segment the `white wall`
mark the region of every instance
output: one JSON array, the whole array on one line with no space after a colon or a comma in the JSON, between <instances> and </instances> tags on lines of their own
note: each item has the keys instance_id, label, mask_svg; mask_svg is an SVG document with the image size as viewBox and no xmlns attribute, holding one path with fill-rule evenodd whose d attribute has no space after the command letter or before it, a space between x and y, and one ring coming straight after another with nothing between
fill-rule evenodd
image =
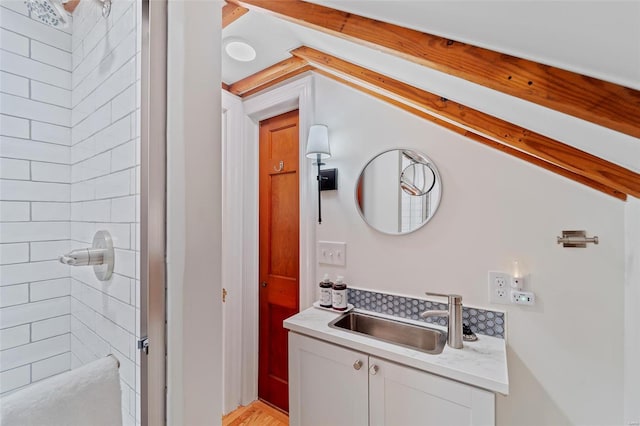
<instances>
[{"instance_id":1,"label":"white wall","mask_svg":"<svg viewBox=\"0 0 640 426\"><path fill-rule=\"evenodd\" d=\"M427 290L462 294L464 304L507 310L508 354L511 393L497 400L497 424L621 424L623 408L624 204L618 200L486 147L325 78L316 76L316 122L327 124L330 128L332 155L325 167L339 169L339 191L323 193L323 224L317 228L317 240L346 241L348 253L346 268L318 266L317 279L326 272L344 275L350 285L420 297ZM436 164L442 178L442 201L434 218L423 228L414 233L399 237L380 234L366 225L357 213L354 196L357 175L367 161L381 151L400 146L423 151ZM487 270L509 270L514 259L518 260L528 279L527 287L536 293L537 305L529 308L489 304L487 300ZM555 237L565 229L586 229L589 235L599 235L601 244L583 249L565 249L555 243ZM604 343L593 336L606 336Z\"/></svg>"},{"instance_id":2,"label":"white wall","mask_svg":"<svg viewBox=\"0 0 640 426\"><path fill-rule=\"evenodd\" d=\"M71 58L71 31L52 28L30 18L23 1L3 1L0 7L0 253L0 362L0 394L70 369L70 290L69 267L59 263L56 258L69 249L70 184Z\"/></svg>"},{"instance_id":3,"label":"white wall","mask_svg":"<svg viewBox=\"0 0 640 426\"><path fill-rule=\"evenodd\" d=\"M624 331L625 347L625 424L640 424L640 366L637 361L640 357L640 200L632 198L627 201L625 213L626 263L626 275L624 296L625 300L625 327Z\"/></svg>"},{"instance_id":4,"label":"white wall","mask_svg":"<svg viewBox=\"0 0 640 426\"><path fill-rule=\"evenodd\" d=\"M96 230L108 230L115 242L115 273L109 281L100 282L90 267L72 268L71 313L71 332L72 368L112 353L119 359L124 424L140 424L140 359L136 344L139 334L140 303L139 264L140 122L140 62L137 56L140 51L141 1L115 0L107 20L101 16L100 2L82 1L74 12L72 93L71 182L71 236L73 248L90 246Z\"/></svg>"},{"instance_id":5,"label":"white wall","mask_svg":"<svg viewBox=\"0 0 640 426\"><path fill-rule=\"evenodd\" d=\"M206 2L184 0L168 2L168 61L167 198L167 236L168 372L167 421L169 425L211 425L220 423L222 411L222 386L221 245L221 114L220 88L221 20L221 4L217 1Z\"/></svg>"}]
</instances>

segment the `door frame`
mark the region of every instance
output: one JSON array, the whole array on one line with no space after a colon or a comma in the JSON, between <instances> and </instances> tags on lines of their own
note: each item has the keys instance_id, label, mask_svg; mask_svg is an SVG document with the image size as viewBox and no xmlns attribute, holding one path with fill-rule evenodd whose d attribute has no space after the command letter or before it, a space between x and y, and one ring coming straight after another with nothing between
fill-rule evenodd
<instances>
[{"instance_id":1,"label":"door frame","mask_svg":"<svg viewBox=\"0 0 640 426\"><path fill-rule=\"evenodd\" d=\"M242 354L243 294L243 224L242 217L236 213L243 211L243 197L238 196L237 188L244 188L245 180L242 172L243 144L237 141L243 141L243 107L241 98L223 90L221 99L223 112L222 121L223 136L222 141L222 248L222 278L223 288L227 290L226 302L222 304L222 324L223 346L222 360L223 382L223 398L222 405L223 415L230 413L243 403L242 394L242 366L239 360ZM236 167L229 167L232 163Z\"/></svg>"},{"instance_id":2,"label":"door frame","mask_svg":"<svg viewBox=\"0 0 640 426\"><path fill-rule=\"evenodd\" d=\"M232 387L224 389L225 401L238 401L245 405L257 399L258 391L258 375L259 231L258 169L259 163L259 122L264 120L297 109L299 110L299 169L300 173L299 190L300 211L299 215L300 241L299 265L300 269L300 311L312 305L315 295L315 218L316 200L314 195L315 181L311 162L305 155L308 130L314 119L313 100L313 75L303 73L301 77L246 100L242 104L242 124L236 141L243 141L241 149L227 149L225 158L228 164L238 165L235 171L241 175L241 191L235 193L240 193L242 215L227 215L223 226L231 230L241 230L241 236L230 232L222 240L223 247L241 253L242 263L241 280L237 271L231 275L237 279L224 285L234 286L241 282L241 288L232 287L241 295L242 308L234 313L236 321L229 321L227 333L241 335L241 344L223 348L229 362L227 366L241 383L241 388ZM229 174L222 180L226 193L231 193L233 179ZM233 99L223 93L223 104L231 112ZM234 130L228 127L228 135Z\"/></svg>"}]
</instances>

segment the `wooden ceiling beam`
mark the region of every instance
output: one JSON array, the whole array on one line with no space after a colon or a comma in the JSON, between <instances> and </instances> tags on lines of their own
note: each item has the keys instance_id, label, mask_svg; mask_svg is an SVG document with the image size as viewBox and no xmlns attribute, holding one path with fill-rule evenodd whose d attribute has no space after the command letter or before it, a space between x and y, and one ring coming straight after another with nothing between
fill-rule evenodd
<instances>
[{"instance_id":1,"label":"wooden ceiling beam","mask_svg":"<svg viewBox=\"0 0 640 426\"><path fill-rule=\"evenodd\" d=\"M357 84L320 69L315 69L316 72L334 80L386 102L417 116L464 136L488 146L506 153L572 180L590 187L596 190L624 201L628 198L626 194L580 175L567 170L526 153L497 142L453 124L449 121L445 121L414 107L384 95L377 91L369 89L364 86Z\"/></svg>"},{"instance_id":2,"label":"wooden ceiling beam","mask_svg":"<svg viewBox=\"0 0 640 426\"><path fill-rule=\"evenodd\" d=\"M629 194L640 198L640 174L634 172L583 151L529 130L415 87L308 47L303 46L292 51L293 55L305 60L318 68L373 91L380 91L385 98L393 99L428 114L434 114L442 121L450 121L453 126L461 127L479 137L471 138L492 146L496 143L506 146L503 151L539 165L543 162L551 165L546 168L585 184L591 181L609 189L605 191L614 197L616 193ZM558 169L563 169L569 173L560 173ZM484 139L494 141L488 144ZM594 183L588 185L595 188ZM520 151L525 154L515 154Z\"/></svg>"},{"instance_id":3,"label":"wooden ceiling beam","mask_svg":"<svg viewBox=\"0 0 640 426\"><path fill-rule=\"evenodd\" d=\"M249 11L248 9L239 5L230 3L226 3L222 9L222 27L223 29L245 14Z\"/></svg>"},{"instance_id":4,"label":"wooden ceiling beam","mask_svg":"<svg viewBox=\"0 0 640 426\"><path fill-rule=\"evenodd\" d=\"M246 98L284 81L286 81L300 74L316 69L310 65L306 65L300 68L295 69L272 80L268 82L245 92L241 96L242 98Z\"/></svg>"},{"instance_id":5,"label":"wooden ceiling beam","mask_svg":"<svg viewBox=\"0 0 640 426\"><path fill-rule=\"evenodd\" d=\"M466 44L392 24L356 15L327 7L298 0L228 0L245 7L269 13L301 25L374 48L487 87L573 116L635 137L640 139L640 91L561 69L479 47Z\"/></svg>"},{"instance_id":6,"label":"wooden ceiling beam","mask_svg":"<svg viewBox=\"0 0 640 426\"><path fill-rule=\"evenodd\" d=\"M303 70L303 68L308 67L307 61L298 57L291 57L277 63L267 68L234 83L229 86L229 92L239 96L247 96L247 92L255 93L256 89L263 90L263 89L292 76L308 70L309 68Z\"/></svg>"}]
</instances>

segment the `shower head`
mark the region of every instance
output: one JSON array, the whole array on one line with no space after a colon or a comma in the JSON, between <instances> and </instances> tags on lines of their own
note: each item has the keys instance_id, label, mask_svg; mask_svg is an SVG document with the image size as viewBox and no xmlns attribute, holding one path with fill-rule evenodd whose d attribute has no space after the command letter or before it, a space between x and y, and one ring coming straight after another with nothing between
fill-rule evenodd
<instances>
[{"instance_id":1,"label":"shower head","mask_svg":"<svg viewBox=\"0 0 640 426\"><path fill-rule=\"evenodd\" d=\"M69 24L68 20L69 20L68 16L61 3L60 0L25 0L26 7L31 13L31 17L53 27L60 28L66 28Z\"/></svg>"}]
</instances>

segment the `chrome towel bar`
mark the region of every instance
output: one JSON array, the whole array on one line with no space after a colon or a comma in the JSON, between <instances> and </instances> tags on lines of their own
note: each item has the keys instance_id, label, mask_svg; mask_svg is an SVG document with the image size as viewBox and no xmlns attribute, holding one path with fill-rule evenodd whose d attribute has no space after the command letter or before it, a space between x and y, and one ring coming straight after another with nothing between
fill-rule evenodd
<instances>
[{"instance_id":1,"label":"chrome towel bar","mask_svg":"<svg viewBox=\"0 0 640 426\"><path fill-rule=\"evenodd\" d=\"M562 236L557 238L557 244L563 244L563 247L586 248L587 243L599 244L598 236L590 237L586 237L586 230L572 231L568 231L564 230L566 231L562 231Z\"/></svg>"}]
</instances>

